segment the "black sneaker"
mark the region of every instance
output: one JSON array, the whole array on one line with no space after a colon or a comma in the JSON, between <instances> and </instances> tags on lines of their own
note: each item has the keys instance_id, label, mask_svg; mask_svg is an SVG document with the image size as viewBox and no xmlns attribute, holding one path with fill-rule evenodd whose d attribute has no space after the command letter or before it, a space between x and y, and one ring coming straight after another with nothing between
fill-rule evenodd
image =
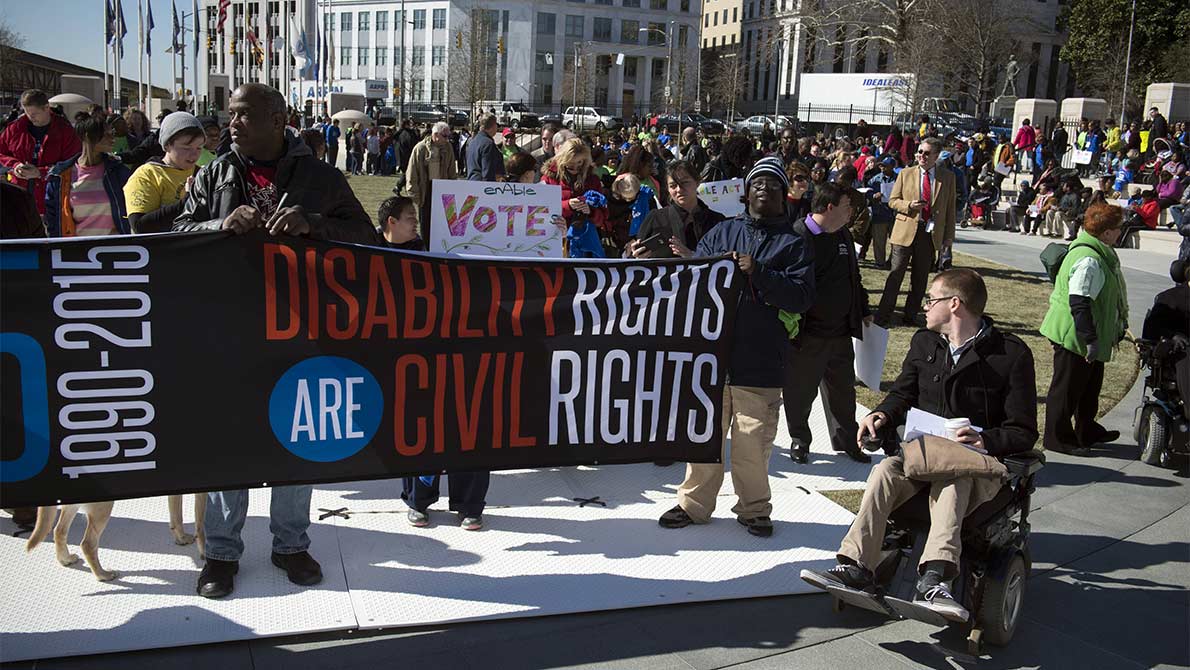
<instances>
[{"instance_id":1,"label":"black sneaker","mask_svg":"<svg viewBox=\"0 0 1190 670\"><path fill-rule=\"evenodd\" d=\"M918 581L916 586L918 594L916 602L940 614L948 620L959 622L967 622L970 613L958 603L951 593L951 584L947 581L942 579L942 575L933 569L926 571Z\"/></svg>"},{"instance_id":2,"label":"black sneaker","mask_svg":"<svg viewBox=\"0 0 1190 670\"><path fill-rule=\"evenodd\" d=\"M736 517L738 522L746 527L748 533L760 537L772 537L774 529L770 516L760 516L759 517L743 518Z\"/></svg>"},{"instance_id":3,"label":"black sneaker","mask_svg":"<svg viewBox=\"0 0 1190 670\"><path fill-rule=\"evenodd\" d=\"M692 524L693 520L680 506L676 506L660 516L659 523L660 526L673 529L682 528Z\"/></svg>"},{"instance_id":4,"label":"black sneaker","mask_svg":"<svg viewBox=\"0 0 1190 670\"><path fill-rule=\"evenodd\" d=\"M317 584L322 581L323 577L320 565L307 551L288 554L272 553L271 558L273 564L286 572L290 581L295 584L305 586Z\"/></svg>"},{"instance_id":5,"label":"black sneaker","mask_svg":"<svg viewBox=\"0 0 1190 670\"><path fill-rule=\"evenodd\" d=\"M875 587L873 573L862 566L841 563L826 571L817 571L805 570L801 571L802 579L820 588L828 586L840 586L859 591L872 592Z\"/></svg>"},{"instance_id":6,"label":"black sneaker","mask_svg":"<svg viewBox=\"0 0 1190 670\"><path fill-rule=\"evenodd\" d=\"M238 571L238 561L226 561L207 558L203 568L198 578L196 590L199 595L206 598L221 598L231 594L234 589L234 577Z\"/></svg>"}]
</instances>

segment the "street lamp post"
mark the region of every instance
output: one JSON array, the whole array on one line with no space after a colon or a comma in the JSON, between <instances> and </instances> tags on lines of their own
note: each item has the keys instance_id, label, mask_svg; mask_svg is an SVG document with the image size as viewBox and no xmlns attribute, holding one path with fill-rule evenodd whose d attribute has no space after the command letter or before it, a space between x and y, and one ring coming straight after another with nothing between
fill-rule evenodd
<instances>
[{"instance_id":1,"label":"street lamp post","mask_svg":"<svg viewBox=\"0 0 1190 670\"><path fill-rule=\"evenodd\" d=\"M640 28L637 32L655 32L662 35L666 39L667 49L665 99L665 109L666 113L670 113L671 85L672 57L672 31L675 23L672 19L668 25L667 32L657 28ZM645 75L652 78L652 73L650 72Z\"/></svg>"}]
</instances>

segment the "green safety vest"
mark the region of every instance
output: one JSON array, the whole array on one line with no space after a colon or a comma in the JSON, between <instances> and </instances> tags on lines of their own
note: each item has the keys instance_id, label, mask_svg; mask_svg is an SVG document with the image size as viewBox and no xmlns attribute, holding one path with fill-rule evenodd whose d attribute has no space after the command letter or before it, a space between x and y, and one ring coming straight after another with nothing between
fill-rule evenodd
<instances>
[{"instance_id":1,"label":"green safety vest","mask_svg":"<svg viewBox=\"0 0 1190 670\"><path fill-rule=\"evenodd\" d=\"M1041 334L1053 342L1083 357L1087 356L1087 345L1077 337L1073 316L1069 304L1069 281L1074 267L1082 258L1093 257L1098 261L1103 272L1104 282L1102 290L1092 302L1092 313L1095 323L1099 348L1097 361L1110 362L1113 348L1121 339L1128 315L1126 284L1120 268L1119 260L1114 250L1084 231L1080 231L1064 259L1055 279L1055 286L1050 298L1049 309L1040 328Z\"/></svg>"}]
</instances>

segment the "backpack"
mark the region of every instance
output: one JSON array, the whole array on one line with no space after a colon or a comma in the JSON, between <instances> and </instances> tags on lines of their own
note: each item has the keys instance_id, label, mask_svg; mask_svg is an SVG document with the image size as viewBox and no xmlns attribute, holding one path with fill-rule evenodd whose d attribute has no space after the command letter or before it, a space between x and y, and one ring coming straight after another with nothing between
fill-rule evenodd
<instances>
[{"instance_id":1,"label":"backpack","mask_svg":"<svg viewBox=\"0 0 1190 670\"><path fill-rule=\"evenodd\" d=\"M1055 242L1047 245L1040 254L1040 260L1051 282L1056 282L1056 278L1064 260L1072 247L1077 246L1092 248L1101 259L1106 260L1096 248L1090 245L1084 244L1074 244L1068 245Z\"/></svg>"}]
</instances>

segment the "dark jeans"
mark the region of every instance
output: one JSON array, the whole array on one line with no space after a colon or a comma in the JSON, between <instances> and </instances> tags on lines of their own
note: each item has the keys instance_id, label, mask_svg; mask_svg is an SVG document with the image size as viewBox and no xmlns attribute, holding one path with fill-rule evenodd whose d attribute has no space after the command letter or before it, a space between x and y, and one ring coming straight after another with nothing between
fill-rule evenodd
<instances>
[{"instance_id":1,"label":"dark jeans","mask_svg":"<svg viewBox=\"0 0 1190 670\"><path fill-rule=\"evenodd\" d=\"M907 323L911 321L920 310L930 273L936 261L936 252L931 234L925 232L925 227L920 222L912 246L908 247L895 244L891 245L891 267L875 319L882 324L887 324L896 305L897 298L907 269L912 264L910 289L904 308Z\"/></svg>"},{"instance_id":2,"label":"dark jeans","mask_svg":"<svg viewBox=\"0 0 1190 670\"><path fill-rule=\"evenodd\" d=\"M461 472L448 474L449 509L465 516L473 516L483 514L486 502L486 495L490 481L490 473L486 471L480 472ZM441 477L434 476L432 485L427 485L416 477L403 477L403 489L401 497L412 508L424 512L440 499L440 487Z\"/></svg>"},{"instance_id":3,"label":"dark jeans","mask_svg":"<svg viewBox=\"0 0 1190 670\"><path fill-rule=\"evenodd\" d=\"M1047 450L1067 451L1079 447L1088 447L1098 442L1106 429L1095 421L1104 373L1104 362L1089 363L1083 357L1060 346L1054 344L1053 378L1046 400L1046 417L1043 444Z\"/></svg>"},{"instance_id":4,"label":"dark jeans","mask_svg":"<svg viewBox=\"0 0 1190 670\"><path fill-rule=\"evenodd\" d=\"M333 144L327 148L326 157L327 162L333 166L337 165L338 148L337 144Z\"/></svg>"},{"instance_id":5,"label":"dark jeans","mask_svg":"<svg viewBox=\"0 0 1190 670\"><path fill-rule=\"evenodd\" d=\"M808 420L815 396L820 392L831 438L832 448L838 452L856 448L857 423L855 419L856 403L853 342L849 334L826 338L802 335L786 346L785 374L783 398L787 424L792 440L808 450L812 438Z\"/></svg>"}]
</instances>

